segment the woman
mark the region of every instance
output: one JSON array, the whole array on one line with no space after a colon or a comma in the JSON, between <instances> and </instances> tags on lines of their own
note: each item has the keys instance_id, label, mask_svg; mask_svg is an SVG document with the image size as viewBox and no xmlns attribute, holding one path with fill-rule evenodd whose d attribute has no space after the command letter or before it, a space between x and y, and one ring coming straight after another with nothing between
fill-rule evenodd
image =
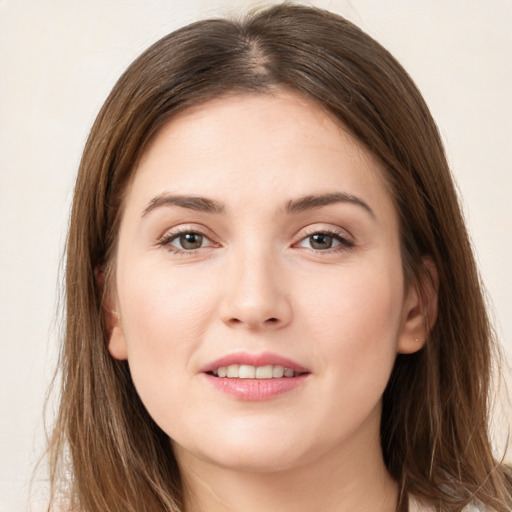
<instances>
[{"instance_id":1,"label":"woman","mask_svg":"<svg viewBox=\"0 0 512 512\"><path fill-rule=\"evenodd\" d=\"M77 180L68 242L66 339L61 362L64 374L61 405L50 449L54 499L61 490L71 510L102 511L322 510L327 511L370 510L510 510L512 502L509 470L495 461L487 434L487 406L493 340L467 235L437 129L415 85L390 54L349 22L325 11L286 4L260 12L243 21L211 20L190 25L163 38L136 60L117 83L96 120L85 149Z\"/></svg>"}]
</instances>

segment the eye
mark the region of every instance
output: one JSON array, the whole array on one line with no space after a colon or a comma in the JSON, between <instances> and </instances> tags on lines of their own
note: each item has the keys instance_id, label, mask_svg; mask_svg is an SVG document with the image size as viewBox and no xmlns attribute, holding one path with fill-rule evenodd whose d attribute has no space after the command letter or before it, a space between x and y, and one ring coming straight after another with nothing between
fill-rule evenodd
<instances>
[{"instance_id":1,"label":"eye","mask_svg":"<svg viewBox=\"0 0 512 512\"><path fill-rule=\"evenodd\" d=\"M190 232L192 233L185 233L178 236L172 241L176 243L180 246L179 248L186 250L192 250L197 249L203 246L203 243L205 239L202 234Z\"/></svg>"},{"instance_id":2,"label":"eye","mask_svg":"<svg viewBox=\"0 0 512 512\"><path fill-rule=\"evenodd\" d=\"M316 232L305 237L296 245L299 247L309 248L317 251L325 251L339 247L352 247L354 244L339 233L321 231L323 232Z\"/></svg>"},{"instance_id":3,"label":"eye","mask_svg":"<svg viewBox=\"0 0 512 512\"><path fill-rule=\"evenodd\" d=\"M206 247L212 246L214 244L204 235L194 231L182 231L184 232L174 233L164 237L161 242L161 245L174 252L191 252Z\"/></svg>"}]
</instances>

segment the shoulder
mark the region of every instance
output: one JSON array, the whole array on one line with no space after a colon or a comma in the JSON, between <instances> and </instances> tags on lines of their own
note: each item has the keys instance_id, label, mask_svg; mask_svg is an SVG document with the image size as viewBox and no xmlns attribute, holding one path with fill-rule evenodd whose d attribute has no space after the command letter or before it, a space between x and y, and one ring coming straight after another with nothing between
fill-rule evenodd
<instances>
[{"instance_id":1,"label":"shoulder","mask_svg":"<svg viewBox=\"0 0 512 512\"><path fill-rule=\"evenodd\" d=\"M435 508L431 505L426 504L421 502L413 496L409 496L409 512L436 512ZM463 512L492 512L484 506L470 505L463 509Z\"/></svg>"}]
</instances>

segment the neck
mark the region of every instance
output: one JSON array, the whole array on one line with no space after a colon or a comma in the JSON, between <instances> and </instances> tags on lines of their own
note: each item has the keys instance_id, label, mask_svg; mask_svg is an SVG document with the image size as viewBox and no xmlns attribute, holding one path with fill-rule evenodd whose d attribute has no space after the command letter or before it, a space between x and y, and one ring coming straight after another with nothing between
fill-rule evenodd
<instances>
[{"instance_id":1,"label":"neck","mask_svg":"<svg viewBox=\"0 0 512 512\"><path fill-rule=\"evenodd\" d=\"M341 446L301 465L268 472L241 471L236 468L226 468L195 457L174 446L183 478L185 512L259 512L263 510L274 510L300 512L310 512L315 509L324 512L361 512L371 510L375 512L395 512L397 505L397 485L388 473L383 461L378 433L374 432L372 436L360 438L351 446Z\"/></svg>"}]
</instances>

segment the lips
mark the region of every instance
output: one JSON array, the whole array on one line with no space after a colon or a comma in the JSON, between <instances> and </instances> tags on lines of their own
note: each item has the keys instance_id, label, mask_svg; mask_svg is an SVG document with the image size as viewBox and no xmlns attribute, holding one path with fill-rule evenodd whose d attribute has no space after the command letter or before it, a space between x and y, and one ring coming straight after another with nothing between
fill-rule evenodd
<instances>
[{"instance_id":1,"label":"lips","mask_svg":"<svg viewBox=\"0 0 512 512\"><path fill-rule=\"evenodd\" d=\"M256 369L270 366L274 368L279 367L292 371L296 374L300 374L309 373L309 370L291 359L272 353L267 352L258 354L240 353L229 354L214 361L201 368L201 372L205 373L218 374L219 368L227 368L236 366L241 367L253 367Z\"/></svg>"},{"instance_id":2,"label":"lips","mask_svg":"<svg viewBox=\"0 0 512 512\"><path fill-rule=\"evenodd\" d=\"M305 382L310 374L309 370L292 360L273 353L252 354L244 353L236 353L218 359L206 365L201 371L207 381L218 391L228 396L239 400L256 401L269 400L298 388Z\"/></svg>"}]
</instances>

